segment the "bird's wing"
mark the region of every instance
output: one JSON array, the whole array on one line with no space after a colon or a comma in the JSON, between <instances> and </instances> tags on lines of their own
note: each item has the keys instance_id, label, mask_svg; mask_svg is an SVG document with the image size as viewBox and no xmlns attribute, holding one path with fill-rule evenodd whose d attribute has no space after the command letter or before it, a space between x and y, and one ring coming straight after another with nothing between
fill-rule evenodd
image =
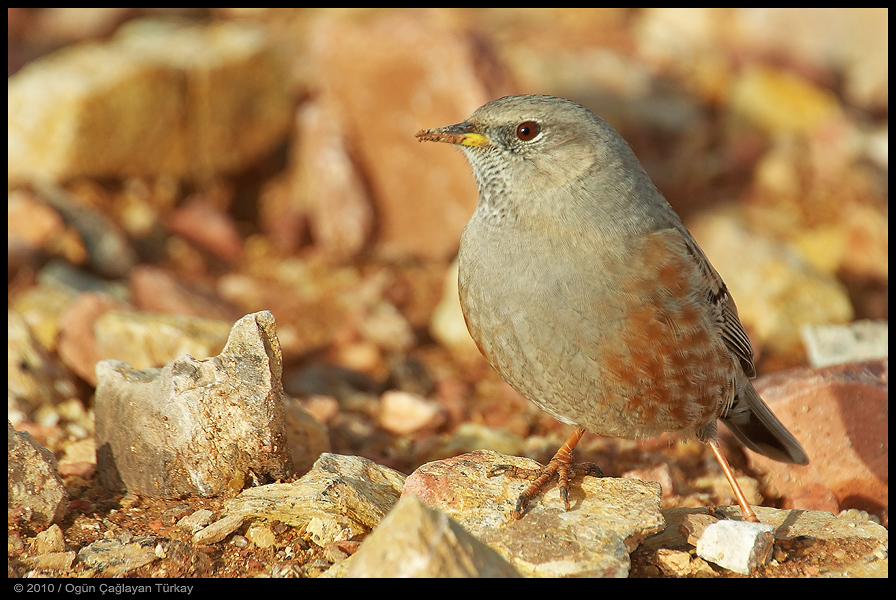
<instances>
[{"instance_id":1,"label":"bird's wing","mask_svg":"<svg viewBox=\"0 0 896 600\"><path fill-rule=\"evenodd\" d=\"M704 292L706 300L718 308L718 324L726 345L739 359L744 372L750 378L755 377L756 372L753 360L753 350L750 340L739 319L735 303L721 277L709 261L692 236L686 230L682 232L687 250L693 257L704 277Z\"/></svg>"}]
</instances>

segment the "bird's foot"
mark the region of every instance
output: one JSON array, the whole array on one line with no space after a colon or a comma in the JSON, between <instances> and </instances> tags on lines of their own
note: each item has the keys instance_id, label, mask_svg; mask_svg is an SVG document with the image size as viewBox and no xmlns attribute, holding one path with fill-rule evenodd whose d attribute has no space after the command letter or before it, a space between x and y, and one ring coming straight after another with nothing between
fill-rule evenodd
<instances>
[{"instance_id":1,"label":"bird's foot","mask_svg":"<svg viewBox=\"0 0 896 600\"><path fill-rule=\"evenodd\" d=\"M570 509L568 488L570 479L587 476L604 477L603 472L597 464L588 462L573 464L571 460L571 452L566 452L562 449L541 469L530 469L508 465L499 465L495 467L488 473L489 477L504 475L511 477L532 480L532 484L520 495L512 514L513 520L519 520L528 505L540 492L545 485L556 475L561 496L566 510Z\"/></svg>"}]
</instances>

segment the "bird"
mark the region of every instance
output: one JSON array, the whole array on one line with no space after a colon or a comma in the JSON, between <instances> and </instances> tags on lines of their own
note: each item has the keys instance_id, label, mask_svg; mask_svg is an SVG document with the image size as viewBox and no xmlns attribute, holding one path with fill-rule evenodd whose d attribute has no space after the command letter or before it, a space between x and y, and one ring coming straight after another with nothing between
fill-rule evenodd
<instances>
[{"instance_id":1,"label":"bird","mask_svg":"<svg viewBox=\"0 0 896 600\"><path fill-rule=\"evenodd\" d=\"M518 520L549 480L556 477L565 506L569 511L568 486L572 477L604 475L595 463L572 463L573 451L584 433L634 439L678 432L708 444L732 488L745 521L759 522L718 443L717 422L721 421L745 447L780 462L804 465L810 460L802 446L764 403L750 381L756 374L752 347L728 288L671 205L659 191L627 142L604 120L577 102L547 95L515 95L492 100L459 124L418 131L416 139L456 145L468 158L478 189L478 203L461 234L457 259L459 298L468 331L486 360L511 387L560 422L573 426L575 430L543 469L525 469L500 464L488 474L520 477L533 481L517 500L511 516Z\"/></svg>"}]
</instances>

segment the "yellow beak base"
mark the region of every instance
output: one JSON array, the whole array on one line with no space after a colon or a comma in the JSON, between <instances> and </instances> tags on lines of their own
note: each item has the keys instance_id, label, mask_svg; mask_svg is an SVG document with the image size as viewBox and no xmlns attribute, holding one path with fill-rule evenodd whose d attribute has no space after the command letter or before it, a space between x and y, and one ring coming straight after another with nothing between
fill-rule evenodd
<instances>
[{"instance_id":1,"label":"yellow beak base","mask_svg":"<svg viewBox=\"0 0 896 600\"><path fill-rule=\"evenodd\" d=\"M428 130L420 130L416 135L418 141L430 141L448 143L458 145L483 148L489 145L489 139L484 135L473 131L473 126L468 123L460 123L454 125Z\"/></svg>"}]
</instances>

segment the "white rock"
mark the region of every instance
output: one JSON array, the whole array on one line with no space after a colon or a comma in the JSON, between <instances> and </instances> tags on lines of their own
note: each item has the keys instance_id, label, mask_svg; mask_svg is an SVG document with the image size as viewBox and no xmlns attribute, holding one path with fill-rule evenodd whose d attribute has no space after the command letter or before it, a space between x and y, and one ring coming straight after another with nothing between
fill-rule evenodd
<instances>
[{"instance_id":1,"label":"white rock","mask_svg":"<svg viewBox=\"0 0 896 600\"><path fill-rule=\"evenodd\" d=\"M697 543L697 554L702 558L730 570L745 575L749 574L751 569L767 562L774 540L773 527L759 523L752 523L740 521L722 520L708 526Z\"/></svg>"},{"instance_id":2,"label":"white rock","mask_svg":"<svg viewBox=\"0 0 896 600\"><path fill-rule=\"evenodd\" d=\"M816 368L825 366L888 357L888 322L863 320L845 325L804 325L801 329L801 334L811 366Z\"/></svg>"}]
</instances>

